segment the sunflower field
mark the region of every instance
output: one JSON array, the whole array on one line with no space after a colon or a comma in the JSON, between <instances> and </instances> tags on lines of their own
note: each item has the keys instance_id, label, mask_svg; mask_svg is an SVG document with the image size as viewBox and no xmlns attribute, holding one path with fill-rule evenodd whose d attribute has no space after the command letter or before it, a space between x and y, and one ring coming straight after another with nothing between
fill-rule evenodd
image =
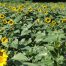
<instances>
[{"instance_id":1,"label":"sunflower field","mask_svg":"<svg viewBox=\"0 0 66 66\"><path fill-rule=\"evenodd\" d=\"M52 2L48 3L47 2L43 3L39 3L29 2L28 1L24 3L12 2L14 3L10 2L0 2L0 66L66 66L66 3L61 2L55 3Z\"/></svg>"}]
</instances>

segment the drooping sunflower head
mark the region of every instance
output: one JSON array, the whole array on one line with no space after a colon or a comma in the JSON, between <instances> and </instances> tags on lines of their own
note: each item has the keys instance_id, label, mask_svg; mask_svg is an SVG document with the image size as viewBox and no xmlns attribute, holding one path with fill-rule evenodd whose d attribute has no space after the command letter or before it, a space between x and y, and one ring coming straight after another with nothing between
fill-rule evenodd
<instances>
[{"instance_id":1,"label":"drooping sunflower head","mask_svg":"<svg viewBox=\"0 0 66 66\"><path fill-rule=\"evenodd\" d=\"M1 49L0 52L0 66L8 65L7 64L7 60L8 56L5 50L3 49Z\"/></svg>"},{"instance_id":2,"label":"drooping sunflower head","mask_svg":"<svg viewBox=\"0 0 66 66\"><path fill-rule=\"evenodd\" d=\"M6 18L5 17L5 15L4 14L0 14L0 19Z\"/></svg>"},{"instance_id":3,"label":"drooping sunflower head","mask_svg":"<svg viewBox=\"0 0 66 66\"><path fill-rule=\"evenodd\" d=\"M9 25L13 25L14 23L14 22L11 18L8 22Z\"/></svg>"},{"instance_id":4,"label":"drooping sunflower head","mask_svg":"<svg viewBox=\"0 0 66 66\"><path fill-rule=\"evenodd\" d=\"M46 17L44 21L47 23L50 23L51 22L51 18L47 17Z\"/></svg>"},{"instance_id":5,"label":"drooping sunflower head","mask_svg":"<svg viewBox=\"0 0 66 66\"><path fill-rule=\"evenodd\" d=\"M6 37L2 37L1 40L2 44L7 44L8 42L8 38Z\"/></svg>"}]
</instances>

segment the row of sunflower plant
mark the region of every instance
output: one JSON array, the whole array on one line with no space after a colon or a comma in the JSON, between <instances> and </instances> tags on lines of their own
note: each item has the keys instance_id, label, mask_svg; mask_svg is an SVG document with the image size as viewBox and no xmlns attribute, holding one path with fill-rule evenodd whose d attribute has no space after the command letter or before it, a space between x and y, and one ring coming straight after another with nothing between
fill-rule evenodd
<instances>
[{"instance_id":1,"label":"row of sunflower plant","mask_svg":"<svg viewBox=\"0 0 66 66\"><path fill-rule=\"evenodd\" d=\"M66 66L66 36L66 7L65 3L35 3L26 2L26 3L22 4L24 3L0 3L0 66Z\"/></svg>"}]
</instances>

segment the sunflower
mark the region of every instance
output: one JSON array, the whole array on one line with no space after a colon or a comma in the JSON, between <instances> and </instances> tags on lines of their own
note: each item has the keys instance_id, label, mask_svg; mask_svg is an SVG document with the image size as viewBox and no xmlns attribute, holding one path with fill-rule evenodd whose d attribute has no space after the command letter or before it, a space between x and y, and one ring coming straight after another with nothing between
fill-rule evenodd
<instances>
[{"instance_id":1,"label":"sunflower","mask_svg":"<svg viewBox=\"0 0 66 66\"><path fill-rule=\"evenodd\" d=\"M53 27L57 24L55 23L57 22L53 21L50 23L51 27Z\"/></svg>"},{"instance_id":2,"label":"sunflower","mask_svg":"<svg viewBox=\"0 0 66 66\"><path fill-rule=\"evenodd\" d=\"M12 12L13 11L17 11L17 8L15 7L11 7Z\"/></svg>"},{"instance_id":3,"label":"sunflower","mask_svg":"<svg viewBox=\"0 0 66 66\"><path fill-rule=\"evenodd\" d=\"M48 7L46 5L42 5L42 9L43 7L44 9Z\"/></svg>"},{"instance_id":4,"label":"sunflower","mask_svg":"<svg viewBox=\"0 0 66 66\"><path fill-rule=\"evenodd\" d=\"M51 22L51 18L47 17L46 17L44 21L47 23L50 23Z\"/></svg>"},{"instance_id":5,"label":"sunflower","mask_svg":"<svg viewBox=\"0 0 66 66\"><path fill-rule=\"evenodd\" d=\"M2 37L1 40L2 44L7 44L8 42L8 38L6 37Z\"/></svg>"},{"instance_id":6,"label":"sunflower","mask_svg":"<svg viewBox=\"0 0 66 66\"><path fill-rule=\"evenodd\" d=\"M38 12L42 12L42 11L39 7Z\"/></svg>"},{"instance_id":7,"label":"sunflower","mask_svg":"<svg viewBox=\"0 0 66 66\"><path fill-rule=\"evenodd\" d=\"M17 12L18 10L18 12L23 10L24 6L25 5L22 5L18 6Z\"/></svg>"},{"instance_id":8,"label":"sunflower","mask_svg":"<svg viewBox=\"0 0 66 66\"><path fill-rule=\"evenodd\" d=\"M48 15L48 11L44 11L42 12L44 15Z\"/></svg>"},{"instance_id":9,"label":"sunflower","mask_svg":"<svg viewBox=\"0 0 66 66\"><path fill-rule=\"evenodd\" d=\"M0 19L6 18L5 17L5 15L4 14L0 14Z\"/></svg>"},{"instance_id":10,"label":"sunflower","mask_svg":"<svg viewBox=\"0 0 66 66\"><path fill-rule=\"evenodd\" d=\"M7 24L7 20L5 18L3 21L3 24Z\"/></svg>"},{"instance_id":11,"label":"sunflower","mask_svg":"<svg viewBox=\"0 0 66 66\"><path fill-rule=\"evenodd\" d=\"M8 65L7 64L7 60L8 56L5 50L3 49L1 49L0 52L0 66Z\"/></svg>"},{"instance_id":12,"label":"sunflower","mask_svg":"<svg viewBox=\"0 0 66 66\"><path fill-rule=\"evenodd\" d=\"M9 25L13 25L14 23L14 22L11 18L8 22Z\"/></svg>"},{"instance_id":13,"label":"sunflower","mask_svg":"<svg viewBox=\"0 0 66 66\"><path fill-rule=\"evenodd\" d=\"M29 12L32 12L34 10L32 9L34 8L30 7L28 8Z\"/></svg>"},{"instance_id":14,"label":"sunflower","mask_svg":"<svg viewBox=\"0 0 66 66\"><path fill-rule=\"evenodd\" d=\"M64 18L60 21L62 21L62 23L66 23L66 18Z\"/></svg>"}]
</instances>

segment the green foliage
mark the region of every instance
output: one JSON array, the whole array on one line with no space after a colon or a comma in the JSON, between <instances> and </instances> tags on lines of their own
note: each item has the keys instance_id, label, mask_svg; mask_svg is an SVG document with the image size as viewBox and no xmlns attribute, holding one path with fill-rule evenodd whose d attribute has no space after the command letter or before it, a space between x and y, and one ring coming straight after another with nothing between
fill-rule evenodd
<instances>
[{"instance_id":1,"label":"green foliage","mask_svg":"<svg viewBox=\"0 0 66 66\"><path fill-rule=\"evenodd\" d=\"M2 20L4 19L0 19L0 27L4 27L6 29L4 30L0 29L0 39L4 36L6 36L9 40L7 44L2 44L2 42L0 42L1 46L0 47L1 48L7 49L9 55L8 62L8 66L63 66L64 63L66 59L65 60L64 56L66 52L66 23L62 23L61 20L62 19L66 17L65 12L63 15L63 11L66 10L66 8L63 9L61 8L59 8L60 3L45 3L44 4L42 3L26 3L24 4L19 3L19 5L15 3L14 4L10 3L9 5L7 2L5 6L1 6L0 11L0 13L4 13L5 15L5 20L6 18L8 22L11 18L14 22L14 24L13 25L7 24L3 24ZM48 16L51 20L51 22L50 23L46 22L45 23L45 18L47 18ZM18 6L22 6L21 10L23 8L23 4L24 6L24 9L20 11L16 11L18 10ZM12 11L11 6L17 8L17 10L16 9ZM56 23L53 27L52 21L55 21ZM53 4L56 6L54 7L53 8ZM48 14L46 13L48 11ZM66 7L66 5L64 6ZM10 5L10 9L9 7ZM4 11L5 9L5 13ZM47 11L45 12L43 11Z\"/></svg>"},{"instance_id":2,"label":"green foliage","mask_svg":"<svg viewBox=\"0 0 66 66\"><path fill-rule=\"evenodd\" d=\"M32 0L0 0L0 2L21 2L30 1L34 1Z\"/></svg>"}]
</instances>

